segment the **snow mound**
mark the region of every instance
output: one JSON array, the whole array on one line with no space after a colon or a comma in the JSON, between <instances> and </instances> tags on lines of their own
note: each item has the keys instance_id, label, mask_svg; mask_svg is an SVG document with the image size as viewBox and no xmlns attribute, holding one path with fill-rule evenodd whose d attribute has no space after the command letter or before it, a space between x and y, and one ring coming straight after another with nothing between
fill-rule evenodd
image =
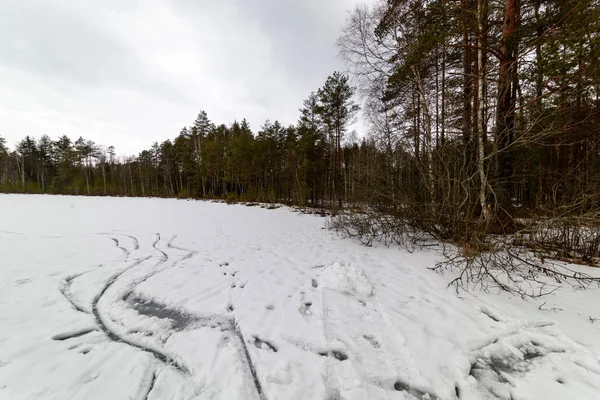
<instances>
[{"instance_id":1,"label":"snow mound","mask_svg":"<svg viewBox=\"0 0 600 400\"><path fill-rule=\"evenodd\" d=\"M374 293L374 289L372 284L367 278L364 273L364 270L360 268L356 268L351 265L338 262L336 262L328 266L323 267L320 277L320 284L323 288L327 288L350 294L356 294L364 296L372 296Z\"/></svg>"}]
</instances>

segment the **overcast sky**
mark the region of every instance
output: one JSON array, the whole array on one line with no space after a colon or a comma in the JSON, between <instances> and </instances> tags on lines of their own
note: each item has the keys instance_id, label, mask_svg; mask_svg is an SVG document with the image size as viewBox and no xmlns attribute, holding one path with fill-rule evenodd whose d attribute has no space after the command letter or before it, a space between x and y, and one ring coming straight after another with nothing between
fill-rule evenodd
<instances>
[{"instance_id":1,"label":"overcast sky","mask_svg":"<svg viewBox=\"0 0 600 400\"><path fill-rule=\"evenodd\" d=\"M246 118L256 131L267 118L287 124L295 123L302 100L319 87L333 70L343 70L344 66L337 56L335 41L355 0L26 0L3 0L0 15L0 135L5 137L11 147L27 134L37 137L47 133L54 139L63 133L75 139L81 135L100 144L116 146L118 154L136 153L157 141L174 138L183 126L192 124L199 110L206 110L210 119L217 123L228 123Z\"/></svg>"}]
</instances>

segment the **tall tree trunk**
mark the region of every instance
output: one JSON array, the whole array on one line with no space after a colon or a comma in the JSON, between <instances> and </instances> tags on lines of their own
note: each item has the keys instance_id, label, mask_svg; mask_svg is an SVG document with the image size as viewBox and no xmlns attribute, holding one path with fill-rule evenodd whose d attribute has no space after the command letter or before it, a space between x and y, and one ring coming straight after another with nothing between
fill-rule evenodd
<instances>
[{"instance_id":1,"label":"tall tree trunk","mask_svg":"<svg viewBox=\"0 0 600 400\"><path fill-rule=\"evenodd\" d=\"M90 193L89 176L89 170L88 163L87 159L86 159L84 167L84 172L86 183L87 194L89 197Z\"/></svg>"},{"instance_id":2,"label":"tall tree trunk","mask_svg":"<svg viewBox=\"0 0 600 400\"><path fill-rule=\"evenodd\" d=\"M420 161L420 111L421 113L420 106L420 96L414 96L413 92L413 103L416 111L415 111L413 119L414 137L415 160Z\"/></svg>"},{"instance_id":3,"label":"tall tree trunk","mask_svg":"<svg viewBox=\"0 0 600 400\"><path fill-rule=\"evenodd\" d=\"M439 107L440 109L439 102L440 98L439 81L439 47L436 47L435 52L435 125L436 137L435 144L436 150L439 145L440 122Z\"/></svg>"},{"instance_id":4,"label":"tall tree trunk","mask_svg":"<svg viewBox=\"0 0 600 400\"><path fill-rule=\"evenodd\" d=\"M106 177L105 168L105 164L103 161L101 167L102 171L103 181L104 194L106 197L107 193Z\"/></svg>"},{"instance_id":5,"label":"tall tree trunk","mask_svg":"<svg viewBox=\"0 0 600 400\"><path fill-rule=\"evenodd\" d=\"M537 111L541 113L542 107L543 81L543 68L542 45L541 40L540 40L543 35L543 26L541 21L539 12L541 5L541 0L536 0L534 4L535 21L537 25L536 34L537 38L536 43L536 56L535 60L536 70L535 72L536 76L535 80L536 98Z\"/></svg>"},{"instance_id":6,"label":"tall tree trunk","mask_svg":"<svg viewBox=\"0 0 600 400\"><path fill-rule=\"evenodd\" d=\"M486 0L478 0L477 7L478 35L477 39L478 69L477 83L478 113L476 116L476 126L478 147L477 158L477 168L480 180L479 199L482 214L487 226L491 219L491 214L487 204L487 193L488 181L484 163L485 157L485 105L484 86L485 78L486 56L484 50L486 45L485 40L485 30L487 14L487 7Z\"/></svg>"},{"instance_id":7,"label":"tall tree trunk","mask_svg":"<svg viewBox=\"0 0 600 400\"><path fill-rule=\"evenodd\" d=\"M470 8L470 0L461 0L463 9L462 37L463 41L463 120L462 126L463 140L467 147L467 151L469 151L471 140L472 142L472 127L471 123L472 113L471 109L472 93L472 66L471 47L468 22L470 18L469 12Z\"/></svg>"},{"instance_id":8,"label":"tall tree trunk","mask_svg":"<svg viewBox=\"0 0 600 400\"><path fill-rule=\"evenodd\" d=\"M144 177L142 172L141 163L138 163L138 172L140 177L140 181L141 187L142 196L145 196L145 190Z\"/></svg>"},{"instance_id":9,"label":"tall tree trunk","mask_svg":"<svg viewBox=\"0 0 600 400\"><path fill-rule=\"evenodd\" d=\"M445 120L446 114L445 115L446 104L445 106L446 96L445 94L446 90L446 48L445 43L443 47L442 58L442 70L441 75L442 73L441 86L441 145L443 146L445 143Z\"/></svg>"},{"instance_id":10,"label":"tall tree trunk","mask_svg":"<svg viewBox=\"0 0 600 400\"><path fill-rule=\"evenodd\" d=\"M429 201L433 203L434 197L434 175L432 159L432 155L433 151L432 146L432 120L427 101L423 84L419 71L415 68L413 68L413 73L416 80L418 93L422 103L424 118L424 149L423 153L425 165L426 179L427 180L426 185L429 197Z\"/></svg>"},{"instance_id":11,"label":"tall tree trunk","mask_svg":"<svg viewBox=\"0 0 600 400\"><path fill-rule=\"evenodd\" d=\"M21 166L21 170L22 186L24 190L26 182L25 171L25 157L23 156L21 156L22 165Z\"/></svg>"},{"instance_id":12,"label":"tall tree trunk","mask_svg":"<svg viewBox=\"0 0 600 400\"><path fill-rule=\"evenodd\" d=\"M511 145L514 139L515 115L515 98L513 85L516 79L517 70L516 57L518 20L520 5L519 0L505 0L504 20L502 30L501 53L498 80L498 92L496 122L496 130L498 149L497 174L501 185L499 197L501 208L510 209L513 189L511 183L513 172L513 165Z\"/></svg>"},{"instance_id":13,"label":"tall tree trunk","mask_svg":"<svg viewBox=\"0 0 600 400\"><path fill-rule=\"evenodd\" d=\"M341 155L341 128L338 124L336 127L336 161L337 159L336 168L337 180L340 192L342 186L340 181L342 180L342 172L341 168L342 164ZM342 208L342 197L341 193L337 194L338 200L338 206L341 211ZM339 121L339 116L338 119Z\"/></svg>"},{"instance_id":14,"label":"tall tree trunk","mask_svg":"<svg viewBox=\"0 0 600 400\"><path fill-rule=\"evenodd\" d=\"M131 164L131 162L129 162L128 165L129 176L131 185L131 192L133 197L135 197L134 184L132 173Z\"/></svg>"}]
</instances>

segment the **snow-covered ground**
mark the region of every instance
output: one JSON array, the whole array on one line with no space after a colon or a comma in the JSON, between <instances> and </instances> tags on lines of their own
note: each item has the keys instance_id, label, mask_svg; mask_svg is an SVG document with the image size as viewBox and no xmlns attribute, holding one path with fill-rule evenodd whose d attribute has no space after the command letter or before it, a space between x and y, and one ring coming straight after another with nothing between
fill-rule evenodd
<instances>
[{"instance_id":1,"label":"snow-covered ground","mask_svg":"<svg viewBox=\"0 0 600 400\"><path fill-rule=\"evenodd\" d=\"M567 287L544 299L526 302L506 294L456 291L446 287L451 275L439 275L427 269L442 258L436 251L410 253L397 248L367 248L324 229L326 219L281 208L276 210L195 201L2 195L0 199L0 399L332 399L600 399L600 326L599 291L574 291Z\"/></svg>"}]
</instances>

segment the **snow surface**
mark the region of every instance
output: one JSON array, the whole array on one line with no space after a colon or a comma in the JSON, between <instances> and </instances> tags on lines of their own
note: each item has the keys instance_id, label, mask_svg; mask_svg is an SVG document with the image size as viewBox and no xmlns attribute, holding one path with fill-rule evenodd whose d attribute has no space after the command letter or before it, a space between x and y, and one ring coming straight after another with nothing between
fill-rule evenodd
<instances>
[{"instance_id":1,"label":"snow surface","mask_svg":"<svg viewBox=\"0 0 600 400\"><path fill-rule=\"evenodd\" d=\"M293 212L286 207L275 210L217 203L173 200L0 195L0 399L437 399L600 399L600 329L599 292L564 289L545 299L525 301L503 293L461 292L446 287L453 275L439 275L428 269L442 258L436 251L410 253L397 248L365 247L325 230L325 218Z\"/></svg>"}]
</instances>

